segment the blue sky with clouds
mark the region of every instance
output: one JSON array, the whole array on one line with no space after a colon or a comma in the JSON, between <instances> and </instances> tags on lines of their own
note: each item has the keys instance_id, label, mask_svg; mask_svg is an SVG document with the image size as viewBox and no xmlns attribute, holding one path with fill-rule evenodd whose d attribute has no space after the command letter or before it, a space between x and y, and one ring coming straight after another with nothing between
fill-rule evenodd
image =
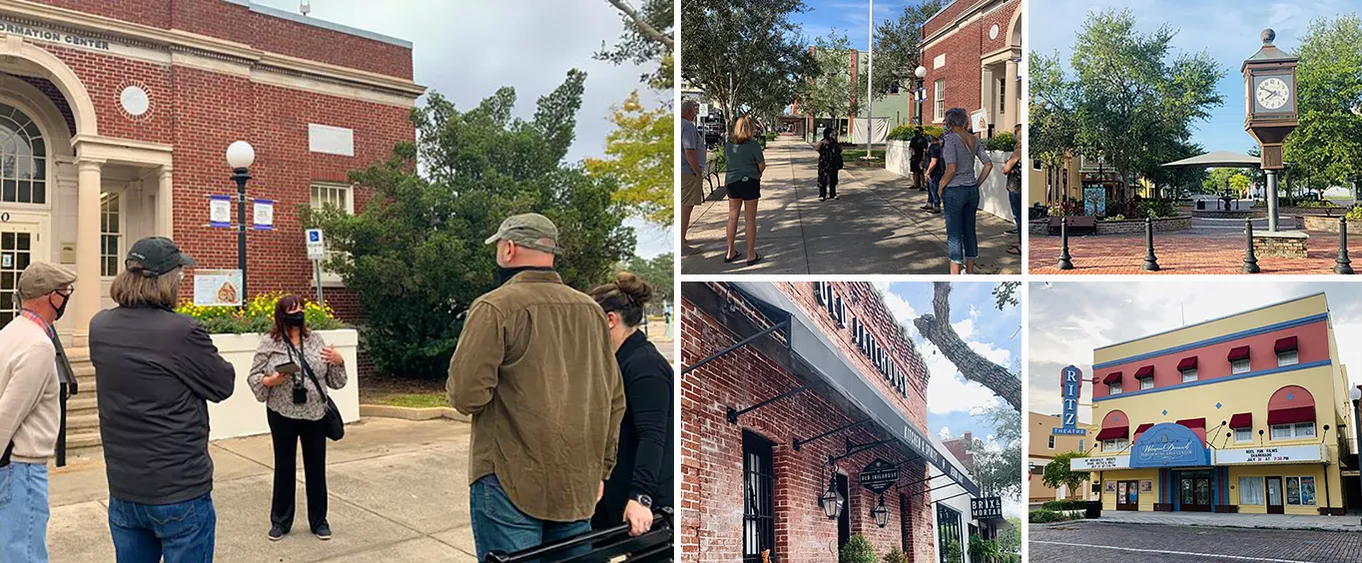
<instances>
[{"instance_id":1,"label":"blue sky with clouds","mask_svg":"<svg viewBox=\"0 0 1362 563\"><path fill-rule=\"evenodd\" d=\"M1129 9L1135 17L1139 32L1149 33L1166 23L1179 32L1172 41L1173 57L1179 52L1194 53L1204 51L1221 65L1226 75L1217 88L1227 103L1213 110L1210 119L1196 124L1193 140L1208 151L1223 150L1246 152L1256 145L1243 128L1244 88L1240 70L1242 61L1255 53L1261 44L1259 35L1263 28L1272 27L1277 33L1277 46L1294 52L1312 20L1362 10L1362 3L1355 0L1298 0L1290 2L1265 0L1202 0L1178 2L1158 0L1034 0L1029 3L1029 34L1027 40L1031 50L1048 54L1058 51L1062 61L1067 66L1077 34L1085 20L1084 13L1106 9Z\"/></svg>"},{"instance_id":2,"label":"blue sky with clouds","mask_svg":"<svg viewBox=\"0 0 1362 563\"><path fill-rule=\"evenodd\" d=\"M808 13L794 15L792 19L801 24L804 34L810 39L825 36L832 27L846 34L853 48L864 50L868 47L870 12L870 2L866 0L806 0L806 4L812 9ZM916 6L922 2L913 0L875 0L874 5L874 13L876 25L886 20L897 20L901 15L905 6Z\"/></svg>"}]
</instances>

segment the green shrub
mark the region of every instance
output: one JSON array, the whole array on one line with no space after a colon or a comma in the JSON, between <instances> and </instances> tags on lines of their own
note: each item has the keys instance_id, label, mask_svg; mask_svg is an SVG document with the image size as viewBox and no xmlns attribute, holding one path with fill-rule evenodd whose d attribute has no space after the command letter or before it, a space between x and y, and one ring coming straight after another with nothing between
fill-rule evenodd
<instances>
[{"instance_id":1,"label":"green shrub","mask_svg":"<svg viewBox=\"0 0 1362 563\"><path fill-rule=\"evenodd\" d=\"M964 558L960 541L955 538L951 538L946 543L945 550L947 563L963 563Z\"/></svg>"},{"instance_id":2,"label":"green shrub","mask_svg":"<svg viewBox=\"0 0 1362 563\"><path fill-rule=\"evenodd\" d=\"M1362 221L1362 206L1355 206L1347 212L1346 216L1349 221Z\"/></svg>"},{"instance_id":3,"label":"green shrub","mask_svg":"<svg viewBox=\"0 0 1362 563\"><path fill-rule=\"evenodd\" d=\"M884 563L908 563L907 555L897 549L895 549L885 554L882 560Z\"/></svg>"},{"instance_id":4,"label":"green shrub","mask_svg":"<svg viewBox=\"0 0 1362 563\"><path fill-rule=\"evenodd\" d=\"M269 332L274 326L274 313L278 300L286 295L280 291L255 295L243 308L229 307L203 307L195 305L191 302L184 302L176 308L175 312L189 316L199 321L210 334L240 334ZM307 326L312 330L327 330L343 328L347 325L334 317L334 313L329 307L309 301L304 301L304 312Z\"/></svg>"},{"instance_id":5,"label":"green shrub","mask_svg":"<svg viewBox=\"0 0 1362 563\"><path fill-rule=\"evenodd\" d=\"M907 141L912 139L918 125L906 124L898 126L891 130L887 137L887 140L894 140ZM923 126L924 135L934 135L939 136L944 134L944 128L936 126Z\"/></svg>"},{"instance_id":6,"label":"green shrub","mask_svg":"<svg viewBox=\"0 0 1362 563\"><path fill-rule=\"evenodd\" d=\"M1058 511L1046 509L1031 510L1028 515L1028 523L1047 523L1064 521L1068 520L1067 515Z\"/></svg>"},{"instance_id":7,"label":"green shrub","mask_svg":"<svg viewBox=\"0 0 1362 563\"><path fill-rule=\"evenodd\" d=\"M1016 150L1017 138L1009 131L1004 131L987 140L985 146L987 150L994 151L1010 152Z\"/></svg>"},{"instance_id":8,"label":"green shrub","mask_svg":"<svg viewBox=\"0 0 1362 563\"><path fill-rule=\"evenodd\" d=\"M1122 221L1126 219L1125 215L1119 214L1112 216L1108 216L1101 219L1103 221Z\"/></svg>"},{"instance_id":9,"label":"green shrub","mask_svg":"<svg viewBox=\"0 0 1362 563\"><path fill-rule=\"evenodd\" d=\"M1146 199L1139 202L1139 217L1149 217L1160 218L1173 217L1177 215L1176 209L1171 200L1159 199Z\"/></svg>"},{"instance_id":10,"label":"green shrub","mask_svg":"<svg viewBox=\"0 0 1362 563\"><path fill-rule=\"evenodd\" d=\"M1042 508L1048 510L1056 511L1079 510L1086 510L1088 501L1080 499L1065 499L1061 500L1050 501L1043 504Z\"/></svg>"},{"instance_id":11,"label":"green shrub","mask_svg":"<svg viewBox=\"0 0 1362 563\"><path fill-rule=\"evenodd\" d=\"M858 534L851 537L846 545L842 547L839 553L839 563L879 563L878 559L873 546L864 536Z\"/></svg>"},{"instance_id":12,"label":"green shrub","mask_svg":"<svg viewBox=\"0 0 1362 563\"><path fill-rule=\"evenodd\" d=\"M992 563L998 560L1002 553L998 544L995 540L986 540L972 534L969 538L969 551L971 561L975 563Z\"/></svg>"},{"instance_id":13,"label":"green shrub","mask_svg":"<svg viewBox=\"0 0 1362 563\"><path fill-rule=\"evenodd\" d=\"M1338 207L1333 203L1326 200L1305 199L1303 200L1298 200L1294 205L1295 207L1310 208L1321 208Z\"/></svg>"}]
</instances>

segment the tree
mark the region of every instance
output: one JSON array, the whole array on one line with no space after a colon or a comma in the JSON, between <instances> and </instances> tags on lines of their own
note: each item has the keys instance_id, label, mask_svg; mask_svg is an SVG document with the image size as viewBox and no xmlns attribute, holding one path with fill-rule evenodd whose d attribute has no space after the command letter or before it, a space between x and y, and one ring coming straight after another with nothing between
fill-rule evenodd
<instances>
[{"instance_id":1,"label":"tree","mask_svg":"<svg viewBox=\"0 0 1362 563\"><path fill-rule=\"evenodd\" d=\"M640 102L638 92L634 91L621 107L613 107L610 120L617 128L606 137L606 159L586 159L585 166L592 174L612 176L621 186L614 196L630 213L660 226L670 227L674 219L673 194L674 162L673 137L674 112L668 107L647 111Z\"/></svg>"},{"instance_id":2,"label":"tree","mask_svg":"<svg viewBox=\"0 0 1362 563\"><path fill-rule=\"evenodd\" d=\"M730 129L737 116L737 109L751 106L756 99L767 100L769 96L754 96L754 92L764 88L792 88L812 67L812 59L805 48L806 43L799 33L800 26L789 19L791 15L809 11L803 0L681 0L682 54L682 76L700 89L720 108Z\"/></svg>"},{"instance_id":3,"label":"tree","mask_svg":"<svg viewBox=\"0 0 1362 563\"><path fill-rule=\"evenodd\" d=\"M925 314L914 320L914 325L922 336L932 342L957 368L965 379L982 384L1009 403L1017 412L1021 412L1021 378L1004 367L990 361L970 348L959 336L951 325L949 300L950 282L933 282L933 314Z\"/></svg>"},{"instance_id":4,"label":"tree","mask_svg":"<svg viewBox=\"0 0 1362 563\"><path fill-rule=\"evenodd\" d=\"M1028 72L1031 96L1029 107L1030 124L1028 149L1032 158L1039 160L1050 167L1062 167L1066 158L1077 153L1080 149L1077 138L1078 125L1075 118L1075 112L1078 104L1076 85L1065 78L1057 53L1048 57L1042 53L1032 52Z\"/></svg>"},{"instance_id":5,"label":"tree","mask_svg":"<svg viewBox=\"0 0 1362 563\"><path fill-rule=\"evenodd\" d=\"M825 37L816 38L813 53L816 69L807 80L800 84L800 102L814 118L827 117L838 123L840 118L853 115L858 108L853 99L854 94L851 76L851 47L845 33L838 33L836 29L831 29Z\"/></svg>"},{"instance_id":6,"label":"tree","mask_svg":"<svg viewBox=\"0 0 1362 563\"><path fill-rule=\"evenodd\" d=\"M910 89L918 82L915 72L920 63L920 51L919 46L922 25L941 10L945 2L941 0L926 0L917 5L905 6L898 20L886 20L879 25L876 32L874 51L875 62L874 91L877 99L891 92L894 87ZM858 92L866 91L863 86Z\"/></svg>"},{"instance_id":7,"label":"tree","mask_svg":"<svg viewBox=\"0 0 1362 563\"><path fill-rule=\"evenodd\" d=\"M664 303L674 301L674 256L671 252L658 255L650 259L637 256L632 257L626 262L619 265L615 270L631 272L652 286L653 291L652 310L660 310ZM613 281L612 277L604 281Z\"/></svg>"},{"instance_id":8,"label":"tree","mask_svg":"<svg viewBox=\"0 0 1362 563\"><path fill-rule=\"evenodd\" d=\"M1312 189L1322 190L1362 177L1362 17L1352 13L1332 20L1319 19L1312 22L1299 50L1297 91L1299 126L1287 137L1284 147L1284 159L1295 163L1309 174Z\"/></svg>"},{"instance_id":9,"label":"tree","mask_svg":"<svg viewBox=\"0 0 1362 563\"><path fill-rule=\"evenodd\" d=\"M972 472L985 496L1015 497L1019 499L1021 488L1021 419L1019 411L1004 406L996 406L977 414L989 420L994 426L994 446L977 439L972 444L966 444L966 450L972 454L974 466Z\"/></svg>"},{"instance_id":10,"label":"tree","mask_svg":"<svg viewBox=\"0 0 1362 563\"><path fill-rule=\"evenodd\" d=\"M340 273L347 287L355 291L367 321L362 331L367 349L381 372L409 377L438 378L444 374L461 329L463 314L474 299L494 287L495 258L483 241L510 214L535 211L546 215L558 225L563 253L556 268L568 285L584 290L599 282L634 245L633 231L623 225L625 213L612 197L618 187L612 178L588 174L582 166L563 162L573 140L577 113L581 104L585 74L573 69L561 86L539 100L533 120L511 118L516 99L514 88L504 87L471 110L461 111L439 93L432 93L426 105L412 111L418 142L399 144L390 160L351 174L351 182L372 188L374 196L359 214L350 217L334 208L317 212L303 210L305 224L325 229L332 249L340 252L326 266Z\"/></svg>"},{"instance_id":11,"label":"tree","mask_svg":"<svg viewBox=\"0 0 1362 563\"><path fill-rule=\"evenodd\" d=\"M596 54L594 58L619 64L626 62L641 64L656 61L659 66L656 72L640 77L657 90L671 90L674 86L673 56L674 50L674 2L670 0L645 0L641 9L635 8L626 0L606 0L620 12L625 31L613 49L607 48L603 43L601 51Z\"/></svg>"},{"instance_id":12,"label":"tree","mask_svg":"<svg viewBox=\"0 0 1362 563\"><path fill-rule=\"evenodd\" d=\"M1005 553L1020 553L1022 544L1021 531L1023 527L1019 518L1011 517L1006 519L1010 526L999 535L998 540L1000 545L1000 549Z\"/></svg>"},{"instance_id":13,"label":"tree","mask_svg":"<svg viewBox=\"0 0 1362 563\"><path fill-rule=\"evenodd\" d=\"M1020 285L1020 282L1002 282L994 288L992 293L995 299L997 308L1002 311L1005 306L1016 306L1020 304L1016 292Z\"/></svg>"},{"instance_id":14,"label":"tree","mask_svg":"<svg viewBox=\"0 0 1362 563\"><path fill-rule=\"evenodd\" d=\"M1044 467L1042 481L1047 487L1058 489L1066 487L1071 493L1077 491L1081 492L1080 488L1090 477L1088 473L1073 471L1070 468L1071 459L1087 457L1085 452L1065 452L1057 455Z\"/></svg>"}]
</instances>

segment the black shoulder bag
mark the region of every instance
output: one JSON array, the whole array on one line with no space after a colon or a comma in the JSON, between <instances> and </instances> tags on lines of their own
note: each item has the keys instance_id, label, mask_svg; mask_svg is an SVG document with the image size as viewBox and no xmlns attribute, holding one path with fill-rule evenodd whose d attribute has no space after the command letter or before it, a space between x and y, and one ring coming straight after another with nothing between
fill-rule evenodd
<instances>
[{"instance_id":1,"label":"black shoulder bag","mask_svg":"<svg viewBox=\"0 0 1362 563\"><path fill-rule=\"evenodd\" d=\"M325 414L321 420L324 426L326 437L334 442L343 438L345 433L344 422L334 401L330 399L326 387L319 382L301 350L297 350L299 361L303 370L312 381L326 402ZM291 353L295 351L291 342L286 337L285 342Z\"/></svg>"}]
</instances>

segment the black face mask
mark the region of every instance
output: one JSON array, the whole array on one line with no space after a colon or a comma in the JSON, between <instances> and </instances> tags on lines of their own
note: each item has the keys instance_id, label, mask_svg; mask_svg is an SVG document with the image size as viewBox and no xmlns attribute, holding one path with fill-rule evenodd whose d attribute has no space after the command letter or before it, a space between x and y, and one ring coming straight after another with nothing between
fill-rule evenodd
<instances>
[{"instance_id":1,"label":"black face mask","mask_svg":"<svg viewBox=\"0 0 1362 563\"><path fill-rule=\"evenodd\" d=\"M496 286L504 285L508 281L521 272L534 270L537 271L552 271L552 268L538 267L520 267L510 268L498 266L496 274Z\"/></svg>"},{"instance_id":2,"label":"black face mask","mask_svg":"<svg viewBox=\"0 0 1362 563\"><path fill-rule=\"evenodd\" d=\"M283 315L282 319L287 326L301 328L305 323L305 314L302 312L297 312L295 313L287 313Z\"/></svg>"},{"instance_id":3,"label":"black face mask","mask_svg":"<svg viewBox=\"0 0 1362 563\"><path fill-rule=\"evenodd\" d=\"M66 307L70 302L70 296L63 296L63 303L59 307L54 305L55 313L55 320L61 319L64 314ZM52 303L52 295L49 295L49 305L53 304Z\"/></svg>"}]
</instances>

